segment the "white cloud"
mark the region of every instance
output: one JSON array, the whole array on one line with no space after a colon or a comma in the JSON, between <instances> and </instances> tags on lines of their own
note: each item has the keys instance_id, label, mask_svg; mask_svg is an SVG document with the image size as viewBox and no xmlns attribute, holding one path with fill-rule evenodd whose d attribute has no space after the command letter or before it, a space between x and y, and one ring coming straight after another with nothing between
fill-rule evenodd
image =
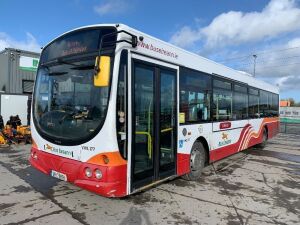
<instances>
[{"instance_id":1,"label":"white cloud","mask_svg":"<svg viewBox=\"0 0 300 225\"><path fill-rule=\"evenodd\" d=\"M257 53L256 68L256 78L262 79L279 86L281 91L296 90L300 90L300 39L298 35L300 30L300 13L299 0L270 0L262 11L245 12L231 11L221 14L216 17L206 26L202 27L196 24L197 28L192 28L192 26L184 26L170 38L170 42L178 46L191 49L218 61L218 60L232 68L253 74L254 59L252 55ZM289 41L283 42L289 37Z\"/></svg>"},{"instance_id":2,"label":"white cloud","mask_svg":"<svg viewBox=\"0 0 300 225\"><path fill-rule=\"evenodd\" d=\"M94 7L94 11L101 16L103 16L109 14L117 14L126 12L129 8L129 3L127 3L123 0L106 0L105 2L101 4Z\"/></svg>"},{"instance_id":3,"label":"white cloud","mask_svg":"<svg viewBox=\"0 0 300 225\"><path fill-rule=\"evenodd\" d=\"M19 41L14 39L7 34L3 32L0 32L0 51L4 50L6 48L11 47L9 48L14 48L31 51L38 52L42 51L41 50L40 48L41 48L40 44L38 43L36 39L31 33L27 32L26 35L26 40Z\"/></svg>"},{"instance_id":4,"label":"white cloud","mask_svg":"<svg viewBox=\"0 0 300 225\"><path fill-rule=\"evenodd\" d=\"M190 27L186 26L182 28L181 29L181 30L175 33L171 38L170 42L178 46L183 47L189 47L193 45L198 39L199 41L199 31L192 30Z\"/></svg>"},{"instance_id":5,"label":"white cloud","mask_svg":"<svg viewBox=\"0 0 300 225\"><path fill-rule=\"evenodd\" d=\"M300 88L300 47L300 38L295 38L288 41L284 44L273 44L266 46L262 48L256 53L257 57L256 62L256 76L258 79L262 79L279 86L282 91L293 90L299 90ZM233 68L247 72L253 74L254 61L252 56L250 53L249 56L244 58L235 58L237 59L227 61L229 66L235 65ZM240 55L246 55L244 54L240 52Z\"/></svg>"},{"instance_id":6,"label":"white cloud","mask_svg":"<svg viewBox=\"0 0 300 225\"><path fill-rule=\"evenodd\" d=\"M260 12L250 12L246 13L235 11L231 11L221 14L213 19L211 23L207 26L194 29L188 26L183 27L180 31L174 34L171 38L171 42L182 47L189 47L194 45L198 41L202 41L206 49L212 49L249 42L259 41L266 38L273 38L278 36L278 35L298 30L300 29L300 9L295 0L271 0L265 8ZM193 38L189 36L193 34Z\"/></svg>"}]
</instances>

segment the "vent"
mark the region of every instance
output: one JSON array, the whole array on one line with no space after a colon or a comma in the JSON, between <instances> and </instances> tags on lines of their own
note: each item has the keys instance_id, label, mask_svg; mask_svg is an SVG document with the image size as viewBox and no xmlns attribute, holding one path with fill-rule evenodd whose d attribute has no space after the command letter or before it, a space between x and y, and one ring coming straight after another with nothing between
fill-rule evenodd
<instances>
[{"instance_id":1,"label":"vent","mask_svg":"<svg viewBox=\"0 0 300 225\"><path fill-rule=\"evenodd\" d=\"M22 83L23 93L30 94L32 94L33 91L34 81L30 80L23 80Z\"/></svg>"}]
</instances>

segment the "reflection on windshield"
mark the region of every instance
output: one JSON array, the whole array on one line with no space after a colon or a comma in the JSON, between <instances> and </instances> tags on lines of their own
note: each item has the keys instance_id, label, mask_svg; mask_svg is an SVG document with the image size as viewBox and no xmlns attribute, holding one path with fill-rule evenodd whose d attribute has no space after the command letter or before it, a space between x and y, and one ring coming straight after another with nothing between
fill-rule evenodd
<instances>
[{"instance_id":1,"label":"reflection on windshield","mask_svg":"<svg viewBox=\"0 0 300 225\"><path fill-rule=\"evenodd\" d=\"M100 124L104 118L108 102L108 87L94 87L93 82L94 71L93 68L94 60L83 62L70 64L62 62L52 66L44 66L39 69L35 93L34 116L41 131L51 137L66 140L76 140L88 137Z\"/></svg>"}]
</instances>

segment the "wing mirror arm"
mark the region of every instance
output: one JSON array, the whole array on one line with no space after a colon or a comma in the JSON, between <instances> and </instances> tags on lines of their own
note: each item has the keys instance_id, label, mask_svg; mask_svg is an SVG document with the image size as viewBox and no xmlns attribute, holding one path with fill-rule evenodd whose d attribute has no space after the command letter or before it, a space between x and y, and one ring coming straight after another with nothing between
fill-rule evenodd
<instances>
[{"instance_id":1,"label":"wing mirror arm","mask_svg":"<svg viewBox=\"0 0 300 225\"><path fill-rule=\"evenodd\" d=\"M129 44L134 48L137 47L138 41L137 36L132 34L127 31L123 30L103 35L100 42L99 50L98 55L96 58L94 70L94 86L101 87L107 86L109 85L110 73L110 69L111 57L109 56L102 56L101 53L102 48L104 43L107 46L113 45L117 43L125 42ZM115 36L120 33L124 33L130 36L131 37L131 41L126 39L113 41L109 42L103 42L105 38L113 36Z\"/></svg>"}]
</instances>

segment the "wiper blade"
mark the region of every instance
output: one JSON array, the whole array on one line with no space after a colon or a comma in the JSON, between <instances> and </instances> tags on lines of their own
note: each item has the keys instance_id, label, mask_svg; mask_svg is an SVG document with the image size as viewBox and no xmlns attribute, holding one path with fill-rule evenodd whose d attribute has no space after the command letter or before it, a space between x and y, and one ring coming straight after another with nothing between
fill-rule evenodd
<instances>
[{"instance_id":1,"label":"wiper blade","mask_svg":"<svg viewBox=\"0 0 300 225\"><path fill-rule=\"evenodd\" d=\"M40 64L43 66L47 67L59 64L64 64L76 66L79 66L73 63L68 62L61 59L56 59L54 60Z\"/></svg>"},{"instance_id":2,"label":"wiper blade","mask_svg":"<svg viewBox=\"0 0 300 225\"><path fill-rule=\"evenodd\" d=\"M47 74L50 76L56 76L68 74L68 72L51 72Z\"/></svg>"},{"instance_id":3,"label":"wiper blade","mask_svg":"<svg viewBox=\"0 0 300 225\"><path fill-rule=\"evenodd\" d=\"M94 65L79 65L74 67L70 68L73 70L87 70L94 69Z\"/></svg>"}]
</instances>

